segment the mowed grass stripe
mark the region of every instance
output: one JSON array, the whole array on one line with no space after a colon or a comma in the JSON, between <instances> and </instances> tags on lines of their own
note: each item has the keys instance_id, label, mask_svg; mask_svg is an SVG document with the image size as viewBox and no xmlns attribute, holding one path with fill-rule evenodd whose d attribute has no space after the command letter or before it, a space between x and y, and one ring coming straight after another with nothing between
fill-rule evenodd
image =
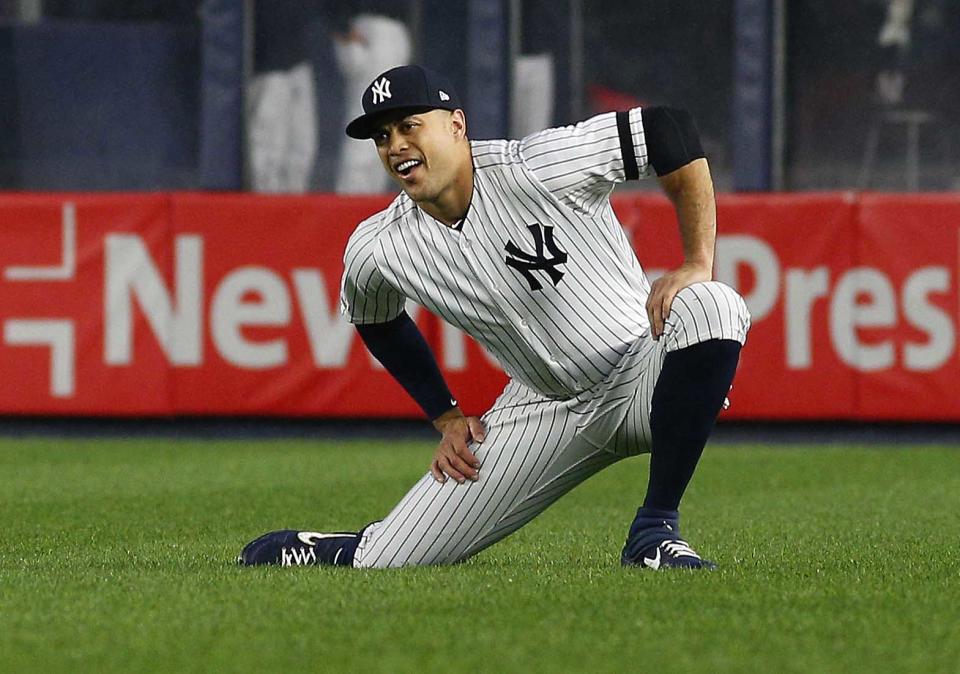
<instances>
[{"instance_id":1,"label":"mowed grass stripe","mask_svg":"<svg viewBox=\"0 0 960 674\"><path fill-rule=\"evenodd\" d=\"M239 569L231 562L244 542L268 529L290 526L321 530L356 527L385 514L426 468L433 447L423 442L299 441L0 440L0 671L361 671L365 672L594 671L898 671L957 672L960 653L960 449L945 447L709 447L685 502L683 531L696 548L722 565L711 574L628 571L618 567L619 548L646 481L646 458L625 461L593 478L508 540L459 566L379 572L342 569Z\"/></svg>"}]
</instances>

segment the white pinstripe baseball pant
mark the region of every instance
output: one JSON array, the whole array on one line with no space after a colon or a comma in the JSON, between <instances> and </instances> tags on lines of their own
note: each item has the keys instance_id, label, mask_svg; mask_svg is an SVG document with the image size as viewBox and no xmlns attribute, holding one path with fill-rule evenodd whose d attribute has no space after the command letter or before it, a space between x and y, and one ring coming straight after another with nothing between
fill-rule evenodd
<instances>
[{"instance_id":1,"label":"white pinstripe baseball pant","mask_svg":"<svg viewBox=\"0 0 960 674\"><path fill-rule=\"evenodd\" d=\"M589 476L621 459L650 451L649 417L653 392L666 353L711 339L729 339L744 343L751 320L742 298L731 288L714 281L685 287L676 296L661 339L655 342L647 336L638 339L605 381L569 400L550 400L512 380L482 420L486 429L486 441L471 447L482 464L478 481L436 483L429 472L419 480L385 519L367 527L355 555L354 566L383 568L410 565L447 564L464 560L520 528Z\"/></svg>"}]
</instances>

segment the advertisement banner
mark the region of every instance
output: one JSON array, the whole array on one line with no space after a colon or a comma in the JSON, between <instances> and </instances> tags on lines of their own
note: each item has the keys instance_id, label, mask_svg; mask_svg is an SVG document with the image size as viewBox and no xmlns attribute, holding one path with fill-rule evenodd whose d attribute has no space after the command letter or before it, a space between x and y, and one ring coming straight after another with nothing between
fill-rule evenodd
<instances>
[{"instance_id":1,"label":"advertisement banner","mask_svg":"<svg viewBox=\"0 0 960 674\"><path fill-rule=\"evenodd\" d=\"M6 194L0 198L0 368L6 385L0 391L1 414L106 415L257 415L339 417L419 417L419 410L364 348L355 331L339 314L338 296L344 246L355 225L390 202L390 197L282 196L178 193L142 195L78 194ZM754 318L725 419L855 419L960 420L960 405L949 386L960 374L956 341L957 271L960 258L960 198L945 196L825 194L720 195L715 276L741 290ZM486 410L507 381L504 374L478 344L415 305L407 307L431 345L452 390L470 414ZM614 207L651 279L680 263L681 247L672 205L660 195L625 194L614 197Z\"/></svg>"}]
</instances>

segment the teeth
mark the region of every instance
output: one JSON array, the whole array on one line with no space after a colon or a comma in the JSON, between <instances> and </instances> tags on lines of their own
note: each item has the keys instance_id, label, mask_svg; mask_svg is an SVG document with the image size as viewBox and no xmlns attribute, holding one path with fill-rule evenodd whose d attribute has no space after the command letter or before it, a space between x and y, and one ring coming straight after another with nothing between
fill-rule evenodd
<instances>
[{"instance_id":1,"label":"teeth","mask_svg":"<svg viewBox=\"0 0 960 674\"><path fill-rule=\"evenodd\" d=\"M399 172L403 172L421 163L417 160L407 160L397 165L396 170Z\"/></svg>"}]
</instances>

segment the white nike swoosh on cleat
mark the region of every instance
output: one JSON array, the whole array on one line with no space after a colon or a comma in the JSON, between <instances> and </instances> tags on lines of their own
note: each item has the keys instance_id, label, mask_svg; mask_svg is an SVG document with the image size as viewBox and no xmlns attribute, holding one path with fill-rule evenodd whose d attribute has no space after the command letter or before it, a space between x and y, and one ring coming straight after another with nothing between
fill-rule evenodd
<instances>
[{"instance_id":1,"label":"white nike swoosh on cleat","mask_svg":"<svg viewBox=\"0 0 960 674\"><path fill-rule=\"evenodd\" d=\"M660 566L660 549L661 548L657 547L656 551L656 555L653 559L645 557L643 559L643 563L648 567L655 570L658 570Z\"/></svg>"}]
</instances>

